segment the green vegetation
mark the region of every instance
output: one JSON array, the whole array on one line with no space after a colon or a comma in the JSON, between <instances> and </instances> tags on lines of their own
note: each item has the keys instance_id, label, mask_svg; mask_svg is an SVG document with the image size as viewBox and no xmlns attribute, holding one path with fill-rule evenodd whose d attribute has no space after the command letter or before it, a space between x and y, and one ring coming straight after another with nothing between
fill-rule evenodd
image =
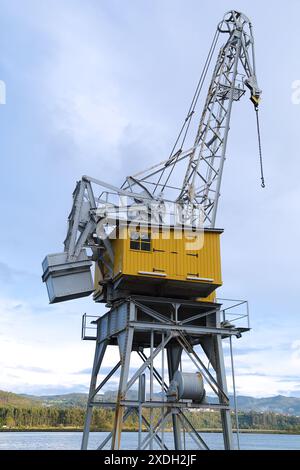
<instances>
[{"instance_id":1,"label":"green vegetation","mask_svg":"<svg viewBox=\"0 0 300 470\"><path fill-rule=\"evenodd\" d=\"M26 395L19 395L8 392L0 391L0 431L13 430L31 430L81 430L84 424L85 410L87 395L83 393L35 397ZM239 411L239 421L240 429L248 432L263 431L275 432L300 433L300 416L294 416L293 412L298 415L299 398L293 398L279 396L262 399L257 399L249 397L239 397L239 404L243 406L243 411ZM193 411L188 413L190 420L196 429L210 431L221 429L220 414L216 412L197 412ZM100 431L111 431L113 424L113 411L109 409L95 408L93 412L92 429ZM129 431L135 431L138 425L137 417L133 415L126 422L125 429ZM106 392L105 399L110 402L115 400L115 392ZM254 406L252 402L259 402L258 409L254 411L249 407ZM166 423L166 430L171 427L171 423ZM144 411L146 418L149 410ZM260 407L264 407L262 412ZM233 415L233 424L235 420Z\"/></svg>"},{"instance_id":2,"label":"green vegetation","mask_svg":"<svg viewBox=\"0 0 300 470\"><path fill-rule=\"evenodd\" d=\"M84 421L85 409L81 407L65 408L38 406L34 407L4 406L0 406L0 427L3 430L13 429L18 430L41 430L82 429ZM300 433L300 417L284 415L280 415L270 412L265 413L249 412L240 412L239 417L240 429L253 431L258 430L281 431L293 433ZM189 412L189 418L197 430L217 430L221 428L220 415L216 412ZM92 430L106 431L110 431L113 424L113 411L109 409L104 409L96 408L93 413L92 426ZM137 417L133 416L127 420L125 428L129 431L137 430ZM166 428L169 427L167 423Z\"/></svg>"},{"instance_id":3,"label":"green vegetation","mask_svg":"<svg viewBox=\"0 0 300 470\"><path fill-rule=\"evenodd\" d=\"M241 430L246 430L253 431L257 430L261 431L263 430L296 433L300 433L300 417L298 417L287 415L282 415L271 412L253 412L239 412L239 426ZM193 412L189 414L189 418L195 428L200 430L211 429L221 429L220 413L216 412ZM233 414L233 425L235 428L235 417Z\"/></svg>"},{"instance_id":4,"label":"green vegetation","mask_svg":"<svg viewBox=\"0 0 300 470\"><path fill-rule=\"evenodd\" d=\"M61 428L82 428L84 422L85 410L86 409L77 407L72 408L42 407L25 408L12 406L5 407L1 406L0 409L0 427L6 429L6 428L27 429L33 428L38 429L50 429L54 428L58 430ZM104 430L102 431L111 430L113 415L112 410L106 410L96 409L93 415L93 419L92 424L94 428Z\"/></svg>"}]
</instances>

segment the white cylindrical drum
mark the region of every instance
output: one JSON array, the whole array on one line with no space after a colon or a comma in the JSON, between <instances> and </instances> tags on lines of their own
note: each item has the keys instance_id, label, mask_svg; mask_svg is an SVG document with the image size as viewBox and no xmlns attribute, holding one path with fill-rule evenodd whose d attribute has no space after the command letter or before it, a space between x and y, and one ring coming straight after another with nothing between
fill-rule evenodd
<instances>
[{"instance_id":1,"label":"white cylindrical drum","mask_svg":"<svg viewBox=\"0 0 300 470\"><path fill-rule=\"evenodd\" d=\"M191 399L192 401L196 401L201 402L205 397L205 392L203 378L200 372L194 373L186 373L178 371L174 374L173 381L177 383L178 393L178 399Z\"/></svg>"}]
</instances>

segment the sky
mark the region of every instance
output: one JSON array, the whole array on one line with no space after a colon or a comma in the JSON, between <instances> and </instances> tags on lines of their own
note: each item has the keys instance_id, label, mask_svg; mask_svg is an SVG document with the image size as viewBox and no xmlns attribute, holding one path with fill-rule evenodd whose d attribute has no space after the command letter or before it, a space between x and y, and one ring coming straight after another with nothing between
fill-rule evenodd
<instances>
[{"instance_id":1,"label":"sky","mask_svg":"<svg viewBox=\"0 0 300 470\"><path fill-rule=\"evenodd\" d=\"M74 184L84 173L117 185L127 175L168 156L191 99L218 22L228 9L239 9L252 19L256 46L257 77L263 91L260 115L266 187L263 191L260 186L257 140L253 107L246 98L234 105L218 214L218 226L225 230L222 236L222 265L224 285L217 294L221 297L249 300L252 330L234 343L237 390L239 394L261 397L280 394L300 397L300 375L299 254L298 243L300 227L299 142L300 104L293 98L293 85L300 77L300 63L298 58L300 1L290 0L288 10L283 2L276 0L269 4L254 0L204 2L189 0L0 0L0 78L6 85L6 104L0 105L1 160L0 211L1 215L0 254L0 389L18 393L49 394L88 391L94 348L94 342L80 340L82 314L103 315L106 307L92 303L92 297L49 306L46 289L41 280L41 262L46 254L62 251ZM227 366L229 359L227 344L225 350ZM116 388L116 382L111 381L108 388ZM104 367L109 368L111 364L108 359Z\"/></svg>"}]
</instances>

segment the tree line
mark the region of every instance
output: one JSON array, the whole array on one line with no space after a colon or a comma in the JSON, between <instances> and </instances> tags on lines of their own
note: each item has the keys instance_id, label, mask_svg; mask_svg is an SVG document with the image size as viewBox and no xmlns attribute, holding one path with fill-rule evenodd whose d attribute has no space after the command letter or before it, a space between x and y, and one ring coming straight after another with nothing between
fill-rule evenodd
<instances>
[{"instance_id":1,"label":"tree line","mask_svg":"<svg viewBox=\"0 0 300 470\"><path fill-rule=\"evenodd\" d=\"M8 428L19 429L42 428L46 429L59 428L82 428L84 423L85 413L85 409L78 407L67 408L49 407L25 407L3 406L0 409L0 428L4 429ZM271 412L239 412L239 425L241 429L250 430L274 430L300 433L300 417L278 414ZM196 429L221 429L220 413L216 412L200 412L188 412L188 418ZM93 412L92 423L92 429L102 431L110 431L113 426L114 413L112 409L95 408ZM138 426L138 420L137 416L133 414L126 421L125 428L129 430L135 430ZM149 410L145 410L145 415L149 414ZM166 428L171 425L171 422L166 424ZM161 413L157 409L156 414ZM233 423L235 423L234 416Z\"/></svg>"}]
</instances>

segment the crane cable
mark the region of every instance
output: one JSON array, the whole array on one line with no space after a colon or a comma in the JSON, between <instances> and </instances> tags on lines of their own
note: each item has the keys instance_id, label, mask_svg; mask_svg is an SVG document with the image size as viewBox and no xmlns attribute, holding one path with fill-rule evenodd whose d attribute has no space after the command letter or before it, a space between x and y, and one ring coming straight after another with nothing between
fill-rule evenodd
<instances>
[{"instance_id":1,"label":"crane cable","mask_svg":"<svg viewBox=\"0 0 300 470\"><path fill-rule=\"evenodd\" d=\"M262 153L261 142L260 127L259 122L258 107L255 107L256 116L257 132L258 140L259 158L260 164L261 182L261 187L264 188L265 188L265 184L263 166L263 162Z\"/></svg>"}]
</instances>

